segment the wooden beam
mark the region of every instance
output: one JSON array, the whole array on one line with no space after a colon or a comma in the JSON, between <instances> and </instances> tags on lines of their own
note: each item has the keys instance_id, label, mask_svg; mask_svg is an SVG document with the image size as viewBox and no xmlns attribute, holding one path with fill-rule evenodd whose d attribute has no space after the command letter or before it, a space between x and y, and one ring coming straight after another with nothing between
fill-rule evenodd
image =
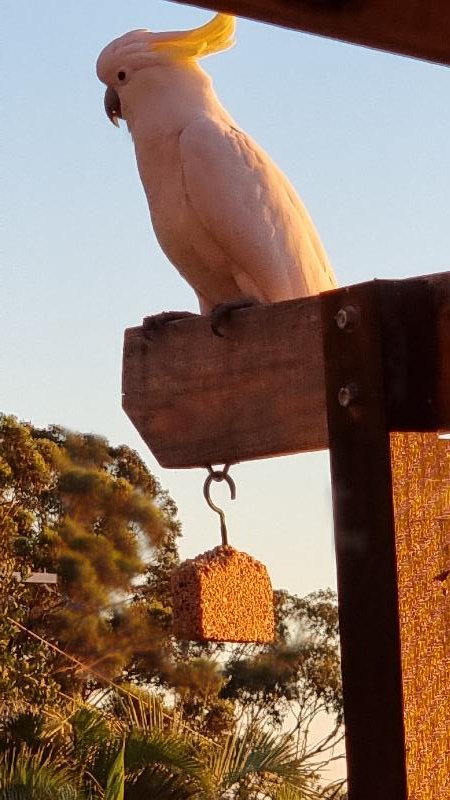
<instances>
[{"instance_id":1,"label":"wooden beam","mask_svg":"<svg viewBox=\"0 0 450 800\"><path fill-rule=\"evenodd\" d=\"M208 319L199 317L167 323L148 340L142 327L131 328L125 332L123 371L123 405L126 412L162 466L181 468L239 461L328 448L321 311L322 297L314 297L234 312L226 326L224 339L213 336ZM397 281L376 281L366 284L361 297L377 307L376 327L383 352L383 383L388 429L424 431L450 429L450 272L440 275ZM337 295L343 298L357 287L348 287ZM367 313L364 306L355 310L358 318Z\"/></svg>"},{"instance_id":2,"label":"wooden beam","mask_svg":"<svg viewBox=\"0 0 450 800\"><path fill-rule=\"evenodd\" d=\"M213 335L208 319L199 317L168 323L155 334L153 339L147 339L143 327L132 328L125 332L123 371L123 407L161 465L167 467L194 467L327 448L327 436L320 311L320 299L315 297L234 312L226 325L223 339Z\"/></svg>"},{"instance_id":3,"label":"wooden beam","mask_svg":"<svg viewBox=\"0 0 450 800\"><path fill-rule=\"evenodd\" d=\"M390 52L450 65L450 3L439 0L294 0L215 0L194 0L191 4L227 12L323 36Z\"/></svg>"}]
</instances>

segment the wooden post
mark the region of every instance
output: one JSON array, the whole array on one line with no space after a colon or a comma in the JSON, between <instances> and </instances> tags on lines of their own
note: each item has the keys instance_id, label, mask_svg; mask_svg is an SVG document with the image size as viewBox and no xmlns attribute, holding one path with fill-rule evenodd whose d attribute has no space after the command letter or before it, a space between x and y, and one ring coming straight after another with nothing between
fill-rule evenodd
<instances>
[{"instance_id":1,"label":"wooden post","mask_svg":"<svg viewBox=\"0 0 450 800\"><path fill-rule=\"evenodd\" d=\"M450 652L449 648L450 504L450 443L437 440L437 431L450 429L450 273L401 281L376 281L333 291L317 297L234 312L221 340L213 335L207 319L199 318L169 323L148 339L142 327L125 333L123 376L124 408L163 466L193 467L330 447L337 562L349 786L349 800L442 800L450 795Z\"/></svg>"},{"instance_id":2,"label":"wooden post","mask_svg":"<svg viewBox=\"0 0 450 800\"><path fill-rule=\"evenodd\" d=\"M337 567L342 668L349 790L349 800L407 800L396 563L388 423L384 393L382 344L376 294L373 284L343 290L324 297L323 306L325 366Z\"/></svg>"}]
</instances>

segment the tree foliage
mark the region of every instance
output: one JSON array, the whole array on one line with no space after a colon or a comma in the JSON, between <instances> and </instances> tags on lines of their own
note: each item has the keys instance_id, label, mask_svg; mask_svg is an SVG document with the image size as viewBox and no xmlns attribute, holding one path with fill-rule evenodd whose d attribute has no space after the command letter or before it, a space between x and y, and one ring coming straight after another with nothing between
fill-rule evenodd
<instances>
[{"instance_id":1,"label":"tree foliage","mask_svg":"<svg viewBox=\"0 0 450 800\"><path fill-rule=\"evenodd\" d=\"M11 617L92 667L92 671L77 670L61 662L54 652L52 670L63 688L93 685L99 676L116 677L136 659L144 660L149 671L157 669L165 650L158 645L167 639L168 595L168 575L177 558L176 539L179 533L175 504L136 454L124 446L114 448L99 436L72 433L54 426L42 431L4 415L0 420L0 520L4 552L8 555L9 573L18 572L25 577L32 570L58 573L58 592L52 595L42 587L27 587L25 600L19 609L20 597L25 597L22 586L2 587L2 600ZM10 656L21 662L30 640L19 631L12 632L9 624L2 629ZM151 603L144 602L136 584L151 584ZM124 598L130 598L130 603L119 603Z\"/></svg>"},{"instance_id":2,"label":"tree foliage","mask_svg":"<svg viewBox=\"0 0 450 800\"><path fill-rule=\"evenodd\" d=\"M225 669L226 683L220 696L238 701L244 711L254 714L257 708L259 717L263 716L270 717L273 723L280 723L296 703L304 713L310 714L312 704L336 715L340 721L342 713L342 694L339 664L339 643L337 610L335 596L330 590L316 592L304 598L299 598L282 591L275 592L278 638L274 645L263 648L247 648L247 652L240 650L235 657L230 659Z\"/></svg>"},{"instance_id":3,"label":"tree foliage","mask_svg":"<svg viewBox=\"0 0 450 800\"><path fill-rule=\"evenodd\" d=\"M178 562L177 540L181 532L175 503L135 452L124 446L114 447L102 437L71 432L56 426L40 429L0 415L0 520L3 554L0 588L0 646L5 654L0 664L0 711L3 715L2 775L24 773L26 759L13 762L11 752L34 754L30 766L52 780L46 759L50 748L58 746L86 777L82 788L74 778L70 791L117 800L138 800L140 796L249 800L296 800L319 796L318 772L329 762L342 735L342 702L336 597L329 589L300 598L283 591L274 592L278 634L272 646L178 643L171 635L170 572ZM24 583L31 571L57 572L58 588ZM42 725L41 708L48 716L67 720L50 737ZM314 726L319 716L328 720L328 732L318 737ZM80 697L90 702L74 712L71 705ZM19 796L28 797L25 777ZM93 710L92 703L100 703L101 711ZM297 779L289 782L289 768Z\"/></svg>"}]
</instances>

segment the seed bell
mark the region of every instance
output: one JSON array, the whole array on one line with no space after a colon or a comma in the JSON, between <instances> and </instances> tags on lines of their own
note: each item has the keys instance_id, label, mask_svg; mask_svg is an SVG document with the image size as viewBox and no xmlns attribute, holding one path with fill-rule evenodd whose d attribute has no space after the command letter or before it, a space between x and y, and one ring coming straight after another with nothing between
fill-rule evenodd
<instances>
[{"instance_id":1,"label":"seed bell","mask_svg":"<svg viewBox=\"0 0 450 800\"><path fill-rule=\"evenodd\" d=\"M226 481L230 489L232 499L235 499L235 486L226 466L223 471L214 471L209 466L209 474L205 482L204 493L207 503L220 516L222 541L221 545L192 559L188 559L173 571L171 580L173 603L173 630L176 637L182 640L268 643L273 641L275 628L272 586L266 567L248 554L235 549L228 544L224 512L212 502L209 492L212 481Z\"/></svg>"}]
</instances>

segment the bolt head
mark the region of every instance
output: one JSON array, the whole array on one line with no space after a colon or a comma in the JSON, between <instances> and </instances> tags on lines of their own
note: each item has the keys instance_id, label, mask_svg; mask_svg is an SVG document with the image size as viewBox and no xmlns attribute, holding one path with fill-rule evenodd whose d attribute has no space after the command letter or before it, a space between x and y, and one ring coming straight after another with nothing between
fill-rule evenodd
<instances>
[{"instance_id":1,"label":"bolt head","mask_svg":"<svg viewBox=\"0 0 450 800\"><path fill-rule=\"evenodd\" d=\"M338 401L341 407L346 408L353 402L355 401L358 395L358 386L354 383L350 383L343 386L339 389L338 396Z\"/></svg>"},{"instance_id":2,"label":"bolt head","mask_svg":"<svg viewBox=\"0 0 450 800\"><path fill-rule=\"evenodd\" d=\"M354 329L357 324L359 320L359 309L354 306L350 305L339 309L335 317L336 324L339 330L345 330L350 331Z\"/></svg>"},{"instance_id":3,"label":"bolt head","mask_svg":"<svg viewBox=\"0 0 450 800\"><path fill-rule=\"evenodd\" d=\"M347 315L346 309L345 308L341 308L337 313L335 318L337 326L340 330L341 330L345 329L348 320Z\"/></svg>"}]
</instances>

